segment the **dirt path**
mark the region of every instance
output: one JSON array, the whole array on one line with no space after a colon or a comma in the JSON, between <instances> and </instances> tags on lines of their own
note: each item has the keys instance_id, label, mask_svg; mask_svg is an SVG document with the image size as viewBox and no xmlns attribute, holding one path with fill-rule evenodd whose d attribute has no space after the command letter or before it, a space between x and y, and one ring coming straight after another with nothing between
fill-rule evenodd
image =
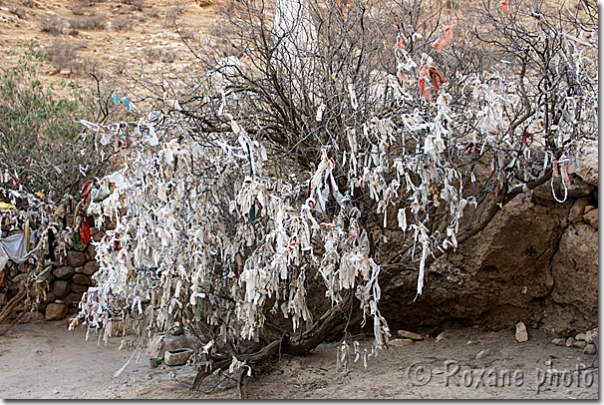
<instances>
[{"instance_id":1,"label":"dirt path","mask_svg":"<svg viewBox=\"0 0 604 405\"><path fill-rule=\"evenodd\" d=\"M379 352L378 356L369 358L367 369L363 368L362 360L350 364L350 380L343 371L336 369L337 344L320 345L315 352L304 358L285 356L263 375L251 377L246 384L249 399L308 398L368 399L379 398L413 399L428 398L468 398L598 399L598 368L577 372L576 368L591 366L594 356L583 355L580 349L555 346L550 343L551 338L537 331L530 331L530 341L517 344L512 331L486 332L471 328L446 331L442 340L427 340ZM18 325L0 339L0 397L6 399L113 399L118 398L197 399L234 399L238 396L234 381L215 376L207 378L199 391L193 392L189 388L195 374L194 368L185 366L150 368L146 353L139 351L120 375L114 378L114 373L124 365L134 352L118 349L122 339L112 337L106 345L97 343L99 335L91 335L87 342L84 327L69 333L65 321L49 323L33 323ZM475 356L484 349L491 349L494 353L479 360ZM559 378L551 378L551 368L559 372ZM371 343L360 338L361 350Z\"/></svg>"}]
</instances>

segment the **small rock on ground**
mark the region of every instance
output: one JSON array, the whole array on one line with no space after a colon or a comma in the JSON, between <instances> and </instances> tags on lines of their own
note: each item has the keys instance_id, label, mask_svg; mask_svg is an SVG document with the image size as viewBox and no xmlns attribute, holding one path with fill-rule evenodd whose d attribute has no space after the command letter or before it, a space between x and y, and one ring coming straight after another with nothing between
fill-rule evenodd
<instances>
[{"instance_id":1,"label":"small rock on ground","mask_svg":"<svg viewBox=\"0 0 604 405\"><path fill-rule=\"evenodd\" d=\"M414 343L412 339L402 338L396 338L388 341L389 345L399 347Z\"/></svg>"},{"instance_id":2,"label":"small rock on ground","mask_svg":"<svg viewBox=\"0 0 604 405\"><path fill-rule=\"evenodd\" d=\"M523 322L519 322L516 326L516 340L519 342L523 342L528 341L528 335L526 327L524 323Z\"/></svg>"},{"instance_id":3,"label":"small rock on ground","mask_svg":"<svg viewBox=\"0 0 604 405\"><path fill-rule=\"evenodd\" d=\"M421 335L416 333L403 330L398 330L397 334L401 337L404 338L415 340L424 340L424 337Z\"/></svg>"},{"instance_id":4,"label":"small rock on ground","mask_svg":"<svg viewBox=\"0 0 604 405\"><path fill-rule=\"evenodd\" d=\"M564 346L566 342L566 340L562 338L554 338L551 343L558 346Z\"/></svg>"},{"instance_id":5,"label":"small rock on ground","mask_svg":"<svg viewBox=\"0 0 604 405\"><path fill-rule=\"evenodd\" d=\"M476 359L482 359L491 356L495 355L495 351L493 349L487 348L489 349L484 349L477 353L479 354L476 355Z\"/></svg>"},{"instance_id":6,"label":"small rock on ground","mask_svg":"<svg viewBox=\"0 0 604 405\"><path fill-rule=\"evenodd\" d=\"M573 347L580 348L580 349L584 349L587 345L588 344L584 341L582 340L577 340L573 345Z\"/></svg>"},{"instance_id":7,"label":"small rock on ground","mask_svg":"<svg viewBox=\"0 0 604 405\"><path fill-rule=\"evenodd\" d=\"M589 344L587 344L583 350L583 354L590 355L592 355L596 353L597 351L595 344L591 343Z\"/></svg>"}]
</instances>

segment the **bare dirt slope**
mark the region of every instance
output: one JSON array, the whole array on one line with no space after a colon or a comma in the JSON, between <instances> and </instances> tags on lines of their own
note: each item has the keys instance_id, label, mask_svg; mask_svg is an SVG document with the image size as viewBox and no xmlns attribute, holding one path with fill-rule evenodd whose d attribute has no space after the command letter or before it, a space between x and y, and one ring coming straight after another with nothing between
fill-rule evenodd
<instances>
[{"instance_id":1,"label":"bare dirt slope","mask_svg":"<svg viewBox=\"0 0 604 405\"><path fill-rule=\"evenodd\" d=\"M309 356L299 358L284 356L263 375L247 379L246 390L249 399L307 398L370 399L471 398L598 399L598 368L591 368L577 372L577 368L590 367L595 357L583 355L581 349L556 346L541 332L529 330L530 340L521 344L515 340L513 331L487 332L471 328L445 331L442 340L432 339L390 349L370 358L366 370L361 360L350 365L350 380L336 362L337 344L323 344ZM50 323L32 323L18 325L0 339L0 397L6 399L113 399L117 398L196 399L230 399L239 398L235 382L219 376L207 377L199 391L189 391L195 373L194 367L188 366L150 368L148 356L142 351L119 350L121 338L110 338L106 347L94 334L86 341L84 327L69 333L64 320ZM134 353L134 357L121 374L114 379L114 375ZM494 353L481 359L475 357L484 349L491 349ZM361 349L371 342L360 337ZM551 369L558 371L559 377L552 380Z\"/></svg>"},{"instance_id":2,"label":"bare dirt slope","mask_svg":"<svg viewBox=\"0 0 604 405\"><path fill-rule=\"evenodd\" d=\"M148 79L159 77L170 80L193 69L192 64L193 55L188 51L181 37L202 41L211 34L213 24L217 21L219 14L214 4L205 6L211 1L178 0L0 0L0 69L13 65L32 42L34 47L48 52L49 60L45 62L39 72L44 83L75 82L83 88L90 88L96 85L89 73L93 71L101 80L102 91L112 91L121 96L131 96L135 92L139 94L143 91L127 77L140 79L141 69Z\"/></svg>"}]
</instances>

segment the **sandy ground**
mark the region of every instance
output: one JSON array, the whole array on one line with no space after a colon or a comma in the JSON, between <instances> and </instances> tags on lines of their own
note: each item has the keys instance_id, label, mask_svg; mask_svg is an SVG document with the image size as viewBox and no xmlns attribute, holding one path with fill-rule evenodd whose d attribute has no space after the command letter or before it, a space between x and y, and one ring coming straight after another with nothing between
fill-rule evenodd
<instances>
[{"instance_id":1,"label":"sandy ground","mask_svg":"<svg viewBox=\"0 0 604 405\"><path fill-rule=\"evenodd\" d=\"M446 331L442 340L431 339L379 352L377 357L370 357L365 370L362 360L351 363L349 377L336 363L337 344L320 345L312 354L305 357L284 356L263 375L253 376L247 380L246 388L249 399L386 399L460 398L475 399L598 399L598 362L594 355L584 355L580 349L554 346L550 337L537 331L530 331L530 341L517 343L512 331L487 332L472 328ZM106 346L93 334L87 342L84 327L69 333L64 320L50 323L32 323L18 325L0 339L0 398L7 399L234 399L239 396L235 382L220 376L207 377L199 391L190 391L196 368L188 366L150 368L148 357L144 351L119 350L121 338L110 338ZM493 354L478 360L475 356L483 349L491 349ZM113 376L128 360L135 353L134 357L118 377ZM361 350L371 343L360 338ZM595 358L594 367L578 371L591 365ZM560 377L552 377L552 368Z\"/></svg>"}]
</instances>

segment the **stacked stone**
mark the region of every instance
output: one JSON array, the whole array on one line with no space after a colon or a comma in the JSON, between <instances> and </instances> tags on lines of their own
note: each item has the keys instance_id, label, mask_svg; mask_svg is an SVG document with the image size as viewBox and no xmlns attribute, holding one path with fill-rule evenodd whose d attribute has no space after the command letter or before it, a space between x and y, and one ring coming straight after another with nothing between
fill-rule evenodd
<instances>
[{"instance_id":1,"label":"stacked stone","mask_svg":"<svg viewBox=\"0 0 604 405\"><path fill-rule=\"evenodd\" d=\"M48 321L64 319L69 315L73 315L76 312L78 304L81 301L83 293L87 291L90 286L95 285L92 276L98 271L99 266L95 259L96 257L96 251L94 245L91 243L86 246L82 246L79 250L69 250L63 265L53 269L49 292L47 293L45 319ZM91 230L92 237L92 241L99 241L103 233L97 232L93 227Z\"/></svg>"}]
</instances>

